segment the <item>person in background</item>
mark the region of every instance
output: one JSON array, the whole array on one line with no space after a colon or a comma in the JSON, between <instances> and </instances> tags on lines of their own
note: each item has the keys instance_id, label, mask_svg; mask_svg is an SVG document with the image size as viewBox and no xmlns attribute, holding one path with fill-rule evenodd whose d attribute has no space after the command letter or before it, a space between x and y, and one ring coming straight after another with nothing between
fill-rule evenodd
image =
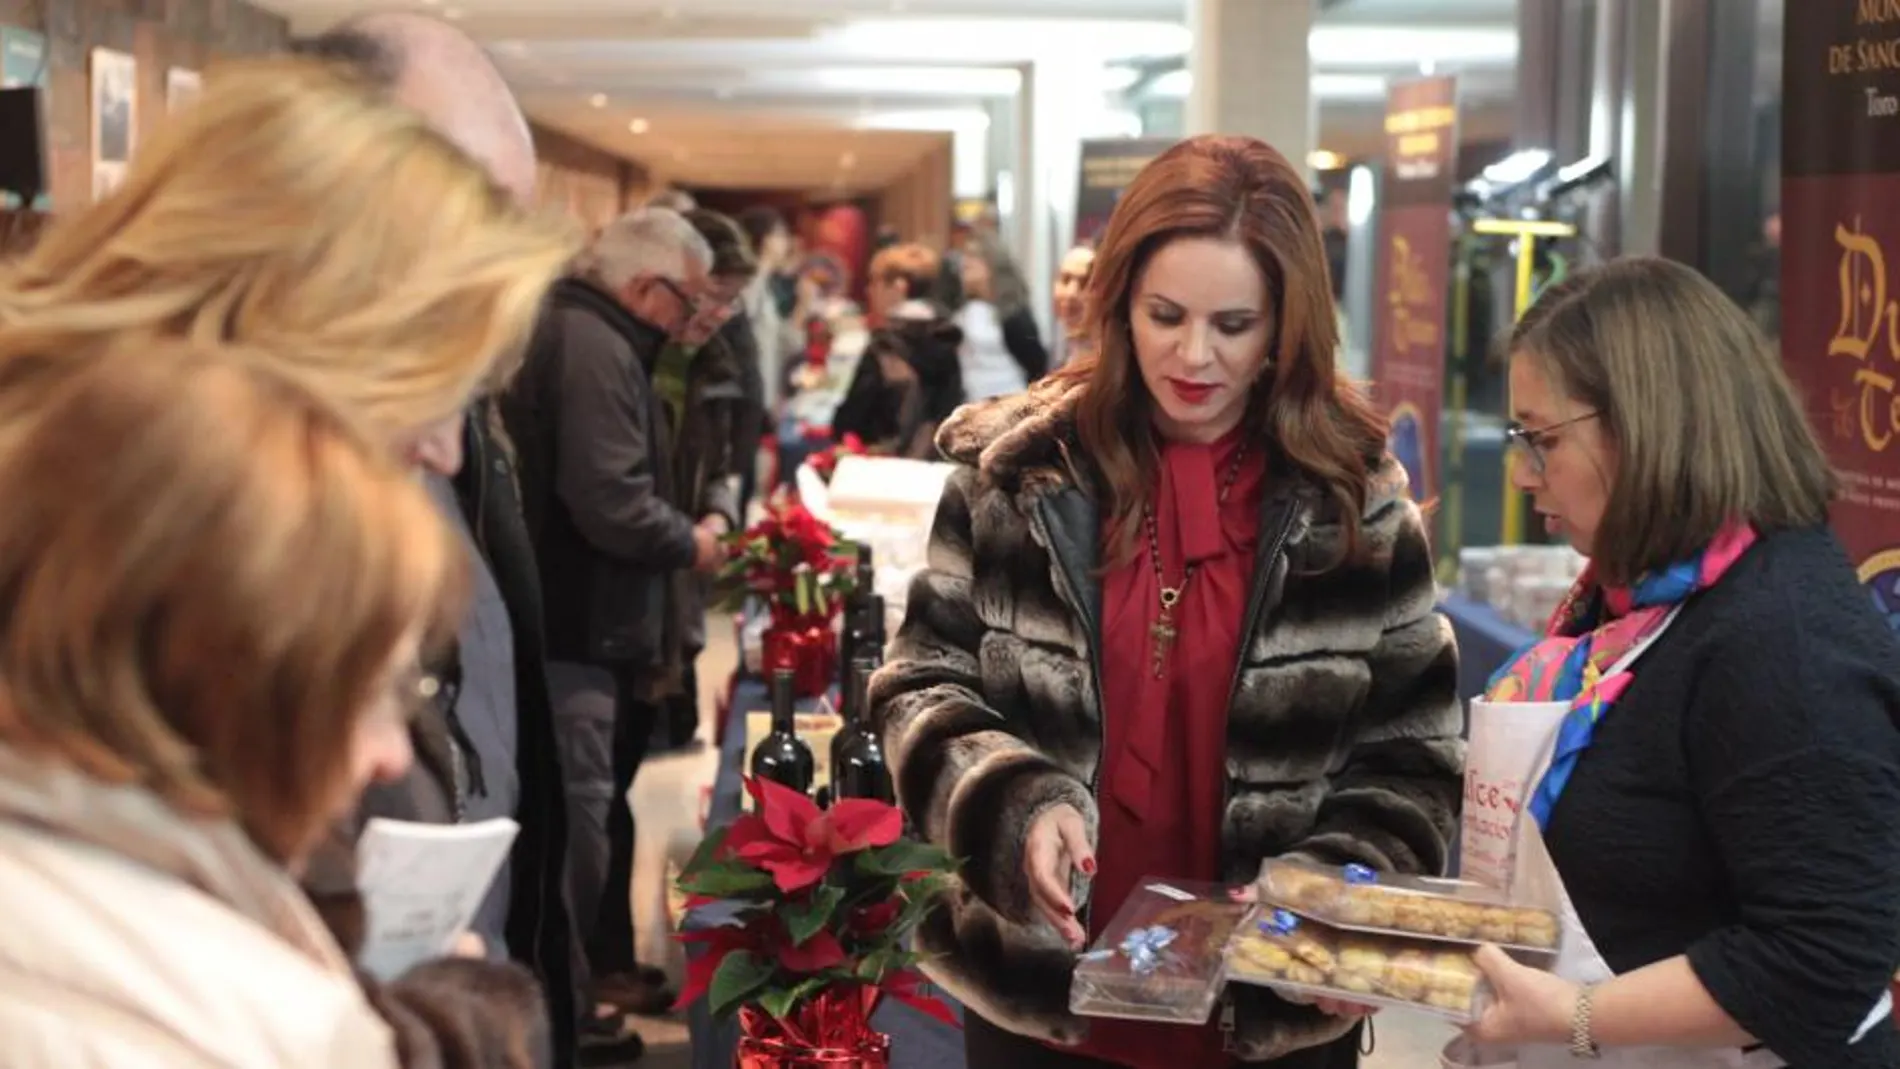
<instances>
[{"instance_id":1,"label":"person in background","mask_svg":"<svg viewBox=\"0 0 1900 1069\"><path fill-rule=\"evenodd\" d=\"M764 421L764 406L750 388L758 376L756 337L742 302L757 277L760 266L745 232L728 216L702 209L686 216L712 253L709 294L699 315L671 344L685 365L680 383L661 382L663 396L680 398L669 410L676 446L675 468L684 500L718 503L737 527L745 513L739 471L755 467ZM710 580L702 575L689 583L691 597L682 612L686 625L684 677L680 693L668 700L667 745L681 747L695 739L700 714L696 661L706 642L705 622Z\"/></svg>"},{"instance_id":2,"label":"person in background","mask_svg":"<svg viewBox=\"0 0 1900 1069\"><path fill-rule=\"evenodd\" d=\"M420 460L426 484L473 559L471 612L436 670L446 683L441 699L414 722L417 768L400 781L372 789L360 814L441 824L509 818L521 826L509 860L483 902L472 927L491 956L518 959L544 978L561 1062L572 1058L579 1012L572 993L573 925L565 895L566 813L545 662L540 586L513 473L513 453L490 395L426 440ZM477 161L526 210L534 205L536 165L532 134L507 85L479 44L448 23L407 12L361 16L292 46L294 52L345 63L423 119ZM318 880L345 878L329 869L348 860L338 851L325 851L314 871Z\"/></svg>"},{"instance_id":3,"label":"person in background","mask_svg":"<svg viewBox=\"0 0 1900 1069\"><path fill-rule=\"evenodd\" d=\"M1092 356L1096 348L1089 332L1089 313L1087 295L1096 256L1094 244L1083 243L1072 247L1059 262L1053 290L1053 306L1061 340L1060 364L1064 365Z\"/></svg>"},{"instance_id":4,"label":"person in background","mask_svg":"<svg viewBox=\"0 0 1900 1069\"><path fill-rule=\"evenodd\" d=\"M397 1040L353 981L349 960L300 893L294 874L369 781L399 777L413 759L404 724L426 692L419 655L448 632L464 598L463 554L409 474L285 366L281 355L116 335L81 359L55 358L20 334L0 337L0 498L8 502L0 555L0 901L16 921L0 926L0 1063L14 1069L133 1064L179 1069L212 1065L374 1069L397 1067ZM545 1063L546 1034L532 979L513 965L482 978L493 991L480 1065ZM408 982L466 984L460 963L441 963Z\"/></svg>"},{"instance_id":5,"label":"person in background","mask_svg":"<svg viewBox=\"0 0 1900 1069\"><path fill-rule=\"evenodd\" d=\"M1349 251L1349 228L1348 191L1340 187L1333 187L1321 192L1318 201L1329 274L1335 301L1342 301Z\"/></svg>"},{"instance_id":6,"label":"person in background","mask_svg":"<svg viewBox=\"0 0 1900 1069\"><path fill-rule=\"evenodd\" d=\"M652 195L646 203L645 207L670 211L683 215L698 208L697 200L689 193L675 187L668 187Z\"/></svg>"},{"instance_id":7,"label":"person in background","mask_svg":"<svg viewBox=\"0 0 1900 1069\"><path fill-rule=\"evenodd\" d=\"M0 270L0 336L13 346L49 355L80 357L117 336L193 338L241 344L248 355L277 361L359 419L406 464L426 468L458 453L460 414L473 396L507 374L549 282L573 252L568 238L530 215L415 111L393 105L383 88L329 61L281 59L221 66L201 99L144 147L118 192L87 208L63 215L26 256ZM313 851L303 873L307 889L352 954L363 933L354 877L352 821ZM565 964L543 976L551 1001L565 990ZM449 1023L455 1016L431 1010L416 1019ZM198 210L206 201L225 205L215 214Z\"/></svg>"},{"instance_id":8,"label":"person in background","mask_svg":"<svg viewBox=\"0 0 1900 1069\"><path fill-rule=\"evenodd\" d=\"M1139 172L1114 211L1095 270L1090 305L1102 355L1054 374L1024 394L963 407L940 432L942 451L954 465L888 663L873 680L872 702L903 808L921 835L963 859L960 893L917 930L925 970L964 1004L967 1063L984 1069L1223 1066L1237 1059L1294 1069L1356 1066L1359 1010L1339 1004L1293 1005L1262 988L1231 985L1208 1026L1079 1019L1068 1010L1074 963L1145 876L1251 885L1265 860L1290 854L1396 872L1441 873L1462 792L1462 721L1452 634L1434 608L1437 593L1423 525L1402 469L1385 452L1385 422L1334 365L1335 325L1318 230L1300 173L1272 148L1254 139L1207 136L1182 141Z\"/></svg>"},{"instance_id":9,"label":"person in background","mask_svg":"<svg viewBox=\"0 0 1900 1069\"><path fill-rule=\"evenodd\" d=\"M1042 344L1034 317L1025 304L1007 310L995 304L992 268L987 258L974 249L962 256L960 289L965 299L953 318L963 334L960 359L964 397L973 401L1019 392L1048 372L1048 353Z\"/></svg>"},{"instance_id":10,"label":"person in background","mask_svg":"<svg viewBox=\"0 0 1900 1069\"><path fill-rule=\"evenodd\" d=\"M663 973L636 963L629 892L635 828L627 797L667 700L680 692L689 643L690 584L724 560L720 538L734 527L729 480L708 481L701 499L689 500L680 481L667 400L659 390L662 358L715 301L711 250L685 218L665 209L639 209L611 223L581 260L581 272L557 283L530 347L526 369L502 405L519 450L523 500L546 594L548 653L569 803L571 895L583 938L592 1004L607 1008L591 1029L617 1035L624 1015L663 1012L674 1000Z\"/></svg>"},{"instance_id":11,"label":"person in background","mask_svg":"<svg viewBox=\"0 0 1900 1069\"><path fill-rule=\"evenodd\" d=\"M1900 950L1900 646L1827 522L1837 480L1774 350L1741 308L1688 266L1637 257L1586 270L1545 291L1509 339L1516 485L1590 563L1543 638L1494 677L1487 696L1518 727L1539 702L1557 705L1522 809L1516 880L1558 885L1570 924L1554 972L1531 971L1492 949L1479 954L1497 996L1470 1036L1517 1049L1516 1064L1533 1069L1604 1055L1613 1065L1659 1069L1777 1066L1836 1069L1900 1066L1900 1040L1888 991Z\"/></svg>"},{"instance_id":12,"label":"person in background","mask_svg":"<svg viewBox=\"0 0 1900 1069\"><path fill-rule=\"evenodd\" d=\"M793 239L782 214L772 207L762 205L747 209L736 220L746 235L757 261L757 271L741 297L745 318L754 334L765 411L774 413L784 399L788 357L800 349L803 340L797 331L803 320L796 313L795 283L789 277L795 265ZM794 293L788 307L780 302L780 284Z\"/></svg>"},{"instance_id":13,"label":"person in background","mask_svg":"<svg viewBox=\"0 0 1900 1069\"><path fill-rule=\"evenodd\" d=\"M959 351L963 334L942 308L927 298L937 283L939 264L936 254L920 244L902 244L886 249L872 259L866 296L874 331L841 404L832 418L833 435L855 434L873 450L911 458L933 458L935 430L963 400Z\"/></svg>"}]
</instances>

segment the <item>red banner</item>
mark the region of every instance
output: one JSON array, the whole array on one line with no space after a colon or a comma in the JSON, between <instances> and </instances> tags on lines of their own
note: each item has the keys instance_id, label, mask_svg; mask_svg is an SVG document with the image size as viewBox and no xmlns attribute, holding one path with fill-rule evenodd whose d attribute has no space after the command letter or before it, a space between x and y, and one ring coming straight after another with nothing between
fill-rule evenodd
<instances>
[{"instance_id":1,"label":"red banner","mask_svg":"<svg viewBox=\"0 0 1900 1069\"><path fill-rule=\"evenodd\" d=\"M1900 125L1900 24L1883 19L1890 5L1851 0L1804 0L1801 17L1785 20L1781 251L1782 353L1787 369L1804 396L1807 411L1842 479L1841 495L1834 512L1835 527L1889 620L1900 626L1900 271L1893 270L1900 248Z\"/></svg>"},{"instance_id":2,"label":"red banner","mask_svg":"<svg viewBox=\"0 0 1900 1069\"><path fill-rule=\"evenodd\" d=\"M1394 84L1389 94L1385 125L1387 134L1372 366L1374 393L1392 421L1390 447L1409 473L1413 497L1425 502L1438 492L1440 420L1446 361L1446 323L1451 252L1451 214L1457 147L1456 83L1452 77L1434 77Z\"/></svg>"}]
</instances>

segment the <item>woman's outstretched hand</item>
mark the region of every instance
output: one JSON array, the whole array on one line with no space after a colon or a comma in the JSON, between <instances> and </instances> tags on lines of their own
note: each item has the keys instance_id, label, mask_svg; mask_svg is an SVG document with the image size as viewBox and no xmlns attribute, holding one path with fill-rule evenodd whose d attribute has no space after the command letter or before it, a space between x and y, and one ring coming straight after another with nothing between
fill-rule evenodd
<instances>
[{"instance_id":1,"label":"woman's outstretched hand","mask_svg":"<svg viewBox=\"0 0 1900 1069\"><path fill-rule=\"evenodd\" d=\"M1096 866L1084 819L1076 809L1068 805L1058 805L1042 813L1031 825L1025 841L1024 873L1032 900L1041 913L1075 950L1080 951L1087 945L1087 935L1078 918L1075 903L1070 892L1073 871L1080 870L1086 878L1095 875Z\"/></svg>"},{"instance_id":2,"label":"woman's outstretched hand","mask_svg":"<svg viewBox=\"0 0 1900 1069\"><path fill-rule=\"evenodd\" d=\"M1580 996L1579 986L1549 973L1521 965L1493 945L1478 949L1475 958L1493 993L1493 1001L1479 1020L1464 1030L1471 1039L1488 1044L1559 1043L1568 1039Z\"/></svg>"}]
</instances>

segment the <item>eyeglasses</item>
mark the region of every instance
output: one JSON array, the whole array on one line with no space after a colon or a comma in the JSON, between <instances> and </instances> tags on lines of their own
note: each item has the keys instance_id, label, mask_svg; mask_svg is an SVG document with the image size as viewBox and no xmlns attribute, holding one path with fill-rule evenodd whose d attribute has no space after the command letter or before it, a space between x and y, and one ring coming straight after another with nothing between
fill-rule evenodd
<instances>
[{"instance_id":1,"label":"eyeglasses","mask_svg":"<svg viewBox=\"0 0 1900 1069\"><path fill-rule=\"evenodd\" d=\"M1546 469L1546 451L1553 448L1557 443L1555 432L1578 423L1598 417L1600 413L1592 411L1571 418L1531 429L1516 421L1509 423L1504 431L1507 449L1512 451L1524 461L1537 476L1543 476Z\"/></svg>"},{"instance_id":2,"label":"eyeglasses","mask_svg":"<svg viewBox=\"0 0 1900 1069\"><path fill-rule=\"evenodd\" d=\"M669 292L679 303L682 309L681 322L689 321L699 313L699 302L680 285L673 280L662 276L656 276L655 281Z\"/></svg>"}]
</instances>

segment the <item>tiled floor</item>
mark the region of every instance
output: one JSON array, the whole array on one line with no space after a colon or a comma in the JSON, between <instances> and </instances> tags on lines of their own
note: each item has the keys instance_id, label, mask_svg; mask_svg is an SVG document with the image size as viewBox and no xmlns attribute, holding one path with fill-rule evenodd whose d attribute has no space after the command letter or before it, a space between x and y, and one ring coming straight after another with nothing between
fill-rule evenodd
<instances>
[{"instance_id":1,"label":"tiled floor","mask_svg":"<svg viewBox=\"0 0 1900 1069\"><path fill-rule=\"evenodd\" d=\"M1375 1026L1376 1045L1373 1053L1362 1061L1362 1069L1437 1069L1439 1051L1455 1032L1440 1020L1423 1015L1391 1012L1378 1016ZM648 1044L648 1055L635 1064L640 1069L686 1069L690 1064L690 1043L683 1019L641 1019L635 1023ZM698 675L705 680L726 679L737 660L730 628L714 622L708 627L709 645L700 660ZM702 695L702 734L710 739L711 691Z\"/></svg>"}]
</instances>

